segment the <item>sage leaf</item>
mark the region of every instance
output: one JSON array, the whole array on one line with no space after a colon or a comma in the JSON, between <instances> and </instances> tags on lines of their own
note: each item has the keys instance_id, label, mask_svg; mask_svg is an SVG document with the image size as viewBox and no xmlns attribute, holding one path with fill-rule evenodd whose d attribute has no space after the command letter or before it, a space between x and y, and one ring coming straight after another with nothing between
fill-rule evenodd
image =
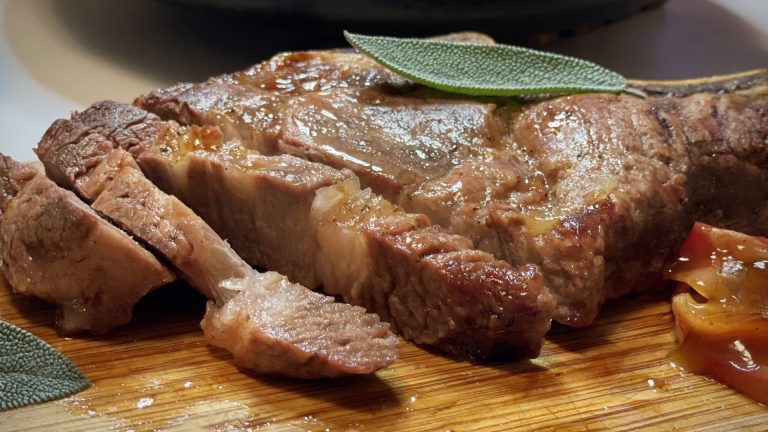
<instances>
[{"instance_id":1,"label":"sage leaf","mask_svg":"<svg viewBox=\"0 0 768 432\"><path fill-rule=\"evenodd\" d=\"M85 389L91 385L90 381L62 354L39 338L24 330L5 321L0 320L0 411L42 402L67 396Z\"/></svg>"},{"instance_id":2,"label":"sage leaf","mask_svg":"<svg viewBox=\"0 0 768 432\"><path fill-rule=\"evenodd\" d=\"M432 39L401 38L355 34L344 31L344 35L351 45L397 73L418 83L448 92L477 96L509 96L551 94L568 94L590 92L606 92L617 93L625 91L638 94L635 90L626 88L626 79L619 74L586 60L504 44L483 44L456 42Z\"/></svg>"}]
</instances>

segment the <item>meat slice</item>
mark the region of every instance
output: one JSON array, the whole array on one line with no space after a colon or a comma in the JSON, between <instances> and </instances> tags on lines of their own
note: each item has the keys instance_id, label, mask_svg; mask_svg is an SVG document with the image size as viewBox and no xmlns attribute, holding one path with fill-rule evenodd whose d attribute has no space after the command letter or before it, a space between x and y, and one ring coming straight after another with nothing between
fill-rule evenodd
<instances>
[{"instance_id":1,"label":"meat slice","mask_svg":"<svg viewBox=\"0 0 768 432\"><path fill-rule=\"evenodd\" d=\"M361 190L358 179L349 173L289 156L270 157L245 149L236 142L223 143L217 129L193 126L188 128L168 128L152 149L142 153L137 160L144 171L157 185L188 203L223 236L229 239L235 250L253 264L277 269L309 286L322 285L327 292L377 312L409 340L438 347L449 352L479 357L537 356L548 328L554 304L538 269L530 264L515 268L489 254L472 249L472 241L431 225L426 216L408 213L368 190Z\"/></svg>"},{"instance_id":2,"label":"meat slice","mask_svg":"<svg viewBox=\"0 0 768 432\"><path fill-rule=\"evenodd\" d=\"M390 331L387 323L381 322L377 315L365 312L363 308L335 302L333 298L309 290L300 285L289 282L287 278L275 272L258 273L254 271L244 278L223 280L221 288L239 293L220 308L210 301L201 325L209 343L232 351L236 365L262 372L301 378L332 377L373 372L394 363L397 356L397 340Z\"/></svg>"},{"instance_id":3,"label":"meat slice","mask_svg":"<svg viewBox=\"0 0 768 432\"><path fill-rule=\"evenodd\" d=\"M558 301L554 319L573 326L589 325L606 299L657 287L661 270L695 219L754 233L768 233L766 142L768 134L768 72L761 71L727 80L714 80L687 86L636 83L649 89L651 96L645 99L625 95L587 94L522 102L505 98L468 98L430 90L389 75L362 54L320 52L283 54L240 72L215 77L203 83L179 85L139 97L134 104L185 124L221 125L226 139L239 138L243 145L269 154L284 153L354 171L363 184L409 211L423 213L442 226L471 239L475 246L515 265L530 263L541 265L546 283ZM255 119L269 119L268 126ZM360 81L360 76L377 77Z\"/></svg>"},{"instance_id":4,"label":"meat slice","mask_svg":"<svg viewBox=\"0 0 768 432\"><path fill-rule=\"evenodd\" d=\"M58 305L56 325L60 333L66 334L87 331L97 334L105 333L129 321L135 304L148 292L174 280L175 276L150 253L126 234L103 219L71 192L62 189L30 166L18 163L0 154L0 268L15 292L40 298Z\"/></svg>"},{"instance_id":5,"label":"meat slice","mask_svg":"<svg viewBox=\"0 0 768 432\"><path fill-rule=\"evenodd\" d=\"M248 265L201 219L177 199L162 192L141 174L124 148L140 154L143 148L142 142L130 141L128 145L111 137L124 136L120 126L134 127L137 109L113 103L102 103L68 120L56 122L46 134L36 150L46 166L66 175L58 177L65 183L93 201L92 207L135 235L165 257L189 283L211 298L202 326L210 342L231 350L237 364L262 372L302 378L368 373L390 365L397 358L397 342L388 325L359 307L334 303L333 299L287 281L284 276L274 273L260 274ZM86 159L67 156L97 153L87 148L94 142L108 142L113 142L113 151L106 153L106 145L98 145L104 150L101 162L85 167Z\"/></svg>"},{"instance_id":6,"label":"meat slice","mask_svg":"<svg viewBox=\"0 0 768 432\"><path fill-rule=\"evenodd\" d=\"M229 246L201 219L190 209L174 197L164 193L143 176L142 172L132 167L123 167L103 186L102 191L92 203L92 208L105 216L155 249L173 265L185 281L219 305L229 300L234 293L230 290L222 290L219 286L225 279L244 278L253 272L252 268L235 254ZM122 149L116 149L115 153L121 153L130 158Z\"/></svg>"},{"instance_id":7,"label":"meat slice","mask_svg":"<svg viewBox=\"0 0 768 432\"><path fill-rule=\"evenodd\" d=\"M292 281L314 288L323 283L315 251L318 246L313 234L309 217L316 190L343 182L354 177L349 171L341 171L290 156L266 157L244 149L235 142L224 145L220 129L211 127L183 128L169 122L166 128L138 159L145 174L157 186L180 199L198 214L225 239L242 258L248 263L289 275Z\"/></svg>"}]
</instances>

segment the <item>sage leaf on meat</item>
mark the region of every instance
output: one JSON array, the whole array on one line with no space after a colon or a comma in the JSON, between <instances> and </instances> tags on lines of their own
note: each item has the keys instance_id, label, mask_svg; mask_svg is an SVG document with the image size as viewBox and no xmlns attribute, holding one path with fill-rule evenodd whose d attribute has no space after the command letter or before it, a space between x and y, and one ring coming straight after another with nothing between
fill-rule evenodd
<instances>
[{"instance_id":1,"label":"sage leaf on meat","mask_svg":"<svg viewBox=\"0 0 768 432\"><path fill-rule=\"evenodd\" d=\"M43 341L30 333L10 323L0 320L0 411L29 405L63 397L76 393L90 386L90 382L65 356Z\"/></svg>"},{"instance_id":2,"label":"sage leaf on meat","mask_svg":"<svg viewBox=\"0 0 768 432\"><path fill-rule=\"evenodd\" d=\"M429 39L385 37L356 34L344 31L344 36L351 45L393 71L418 83L444 91L475 96L512 96L550 94L569 94L589 92L629 92L641 96L639 91L627 87L625 77L596 64L582 59L515 46L500 44L482 44Z\"/></svg>"}]
</instances>

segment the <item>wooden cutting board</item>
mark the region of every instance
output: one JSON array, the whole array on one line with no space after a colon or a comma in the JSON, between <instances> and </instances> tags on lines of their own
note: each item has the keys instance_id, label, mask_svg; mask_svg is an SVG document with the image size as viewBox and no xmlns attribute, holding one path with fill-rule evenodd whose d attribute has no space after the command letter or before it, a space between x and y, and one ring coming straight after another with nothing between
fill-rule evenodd
<instances>
[{"instance_id":1,"label":"wooden cutting board","mask_svg":"<svg viewBox=\"0 0 768 432\"><path fill-rule=\"evenodd\" d=\"M391 367L372 376L333 380L301 381L260 376L235 368L227 351L207 345L197 323L204 311L204 300L180 283L153 293L138 305L132 323L106 337L59 338L53 328L54 308L42 301L12 294L6 286L0 286L0 318L27 329L67 355L94 382L90 389L66 399L0 413L0 431L40 430L55 431L107 430L138 431L162 430L355 431L390 431L551 430L562 431L627 430L768 430L768 409L715 382L676 370L667 357L674 344L673 322L667 297L625 299L608 304L594 325L583 330L556 326L550 333L541 356L536 360L480 365L454 360L403 341L400 360Z\"/></svg>"}]
</instances>

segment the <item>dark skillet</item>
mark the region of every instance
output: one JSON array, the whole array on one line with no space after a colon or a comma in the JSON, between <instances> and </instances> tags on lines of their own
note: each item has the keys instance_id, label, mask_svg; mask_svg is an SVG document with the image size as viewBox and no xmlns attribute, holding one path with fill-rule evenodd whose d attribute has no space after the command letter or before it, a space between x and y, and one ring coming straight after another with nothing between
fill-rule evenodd
<instances>
[{"instance_id":1,"label":"dark skillet","mask_svg":"<svg viewBox=\"0 0 768 432\"><path fill-rule=\"evenodd\" d=\"M321 22L331 25L343 24L351 30L383 33L391 35L427 36L440 32L467 30L481 31L506 40L534 35L564 35L602 25L631 15L644 9L661 4L665 0L477 0L473 1L451 0L368 0L346 1L308 0L162 0L172 4L225 11L224 15L235 13L242 15L260 16L268 19L283 18L285 25L300 31L304 24L317 25Z\"/></svg>"}]
</instances>

